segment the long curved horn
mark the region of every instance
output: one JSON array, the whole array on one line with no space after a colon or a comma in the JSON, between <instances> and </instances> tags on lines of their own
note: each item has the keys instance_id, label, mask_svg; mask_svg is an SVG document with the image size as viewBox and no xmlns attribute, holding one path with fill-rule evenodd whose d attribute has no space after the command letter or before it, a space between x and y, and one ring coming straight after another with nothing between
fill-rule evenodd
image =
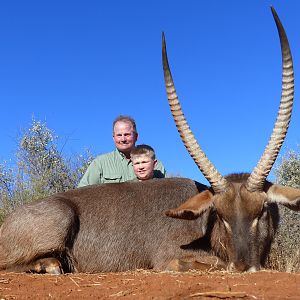
<instances>
[{"instance_id":1,"label":"long curved horn","mask_svg":"<svg viewBox=\"0 0 300 300\"><path fill-rule=\"evenodd\" d=\"M163 32L162 39L162 56L165 84L167 92L169 105L177 128L180 134L182 140L189 153L197 165L200 170L211 185L215 193L219 193L225 190L228 185L227 181L217 170L207 157L198 144L186 120L184 115L177 95L168 62L167 55L164 33Z\"/></svg>"},{"instance_id":2,"label":"long curved horn","mask_svg":"<svg viewBox=\"0 0 300 300\"><path fill-rule=\"evenodd\" d=\"M271 137L266 148L257 165L252 172L246 183L246 188L250 191L261 191L263 188L264 182L268 175L277 157L286 135L289 126L293 104L294 96L294 75L292 58L287 36L279 18L274 8L271 7L272 12L277 28L280 39L282 58L282 91L280 104L278 113Z\"/></svg>"}]
</instances>

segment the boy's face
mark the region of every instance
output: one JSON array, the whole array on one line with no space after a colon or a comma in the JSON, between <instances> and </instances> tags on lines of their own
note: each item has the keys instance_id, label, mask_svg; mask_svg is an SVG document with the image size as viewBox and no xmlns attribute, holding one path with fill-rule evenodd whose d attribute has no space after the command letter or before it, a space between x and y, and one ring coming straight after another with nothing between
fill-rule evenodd
<instances>
[{"instance_id":1,"label":"boy's face","mask_svg":"<svg viewBox=\"0 0 300 300\"><path fill-rule=\"evenodd\" d=\"M139 180L145 180L152 179L153 177L154 172L154 168L157 162L157 160L153 160L152 158L147 155L143 154L135 156L134 156L130 159L132 159L133 167L135 174Z\"/></svg>"}]
</instances>

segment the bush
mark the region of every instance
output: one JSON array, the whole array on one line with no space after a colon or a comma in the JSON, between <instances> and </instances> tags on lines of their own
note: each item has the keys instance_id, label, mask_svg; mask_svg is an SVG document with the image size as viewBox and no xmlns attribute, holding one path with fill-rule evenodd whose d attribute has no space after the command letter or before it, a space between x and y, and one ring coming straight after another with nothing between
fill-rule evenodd
<instances>
[{"instance_id":1,"label":"bush","mask_svg":"<svg viewBox=\"0 0 300 300\"><path fill-rule=\"evenodd\" d=\"M299 252L300 230L300 214L281 205L279 207L280 219L278 231L271 249L271 252L269 258L269 266L274 269L281 271L296 272L300 272L300 257ZM300 153L290 150L284 155L279 163L275 168L276 183L297 188L300 188Z\"/></svg>"},{"instance_id":2,"label":"bush","mask_svg":"<svg viewBox=\"0 0 300 300\"><path fill-rule=\"evenodd\" d=\"M63 192L76 187L79 181L93 157L88 150L84 155L78 155L71 158L67 158L63 156L61 151L58 150L58 138L53 131L48 128L45 123L33 119L30 127L23 132L18 144L19 144L16 156L16 168L9 168L7 162L0 163L0 198L1 202L0 223L1 225L6 214L13 210L19 205L59 192Z\"/></svg>"}]
</instances>

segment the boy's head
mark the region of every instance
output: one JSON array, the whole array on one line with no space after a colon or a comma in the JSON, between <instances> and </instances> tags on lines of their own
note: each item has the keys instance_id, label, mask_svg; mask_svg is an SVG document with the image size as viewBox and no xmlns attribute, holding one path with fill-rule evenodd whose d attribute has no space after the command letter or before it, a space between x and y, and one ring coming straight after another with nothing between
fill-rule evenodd
<instances>
[{"instance_id":1,"label":"boy's head","mask_svg":"<svg viewBox=\"0 0 300 300\"><path fill-rule=\"evenodd\" d=\"M151 179L153 178L154 174L154 167L156 166L157 162L155 155L154 149L148 145L143 144L137 146L131 151L130 156L133 164L133 168L136 176L140 181Z\"/></svg>"}]
</instances>

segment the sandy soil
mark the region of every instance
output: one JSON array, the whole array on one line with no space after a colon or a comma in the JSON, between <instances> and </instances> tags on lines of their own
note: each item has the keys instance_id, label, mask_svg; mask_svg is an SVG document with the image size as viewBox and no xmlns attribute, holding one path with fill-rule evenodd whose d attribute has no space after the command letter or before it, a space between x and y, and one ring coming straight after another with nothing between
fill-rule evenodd
<instances>
[{"instance_id":1,"label":"sandy soil","mask_svg":"<svg viewBox=\"0 0 300 300\"><path fill-rule=\"evenodd\" d=\"M140 271L120 273L77 274L55 275L20 274L14 273L0 273L0 300L5 299L118 299L300 299L300 274L283 273L264 271L248 274L233 274L225 272L202 273L198 272L187 272L183 273L169 272L156 272L140 270Z\"/></svg>"}]
</instances>

